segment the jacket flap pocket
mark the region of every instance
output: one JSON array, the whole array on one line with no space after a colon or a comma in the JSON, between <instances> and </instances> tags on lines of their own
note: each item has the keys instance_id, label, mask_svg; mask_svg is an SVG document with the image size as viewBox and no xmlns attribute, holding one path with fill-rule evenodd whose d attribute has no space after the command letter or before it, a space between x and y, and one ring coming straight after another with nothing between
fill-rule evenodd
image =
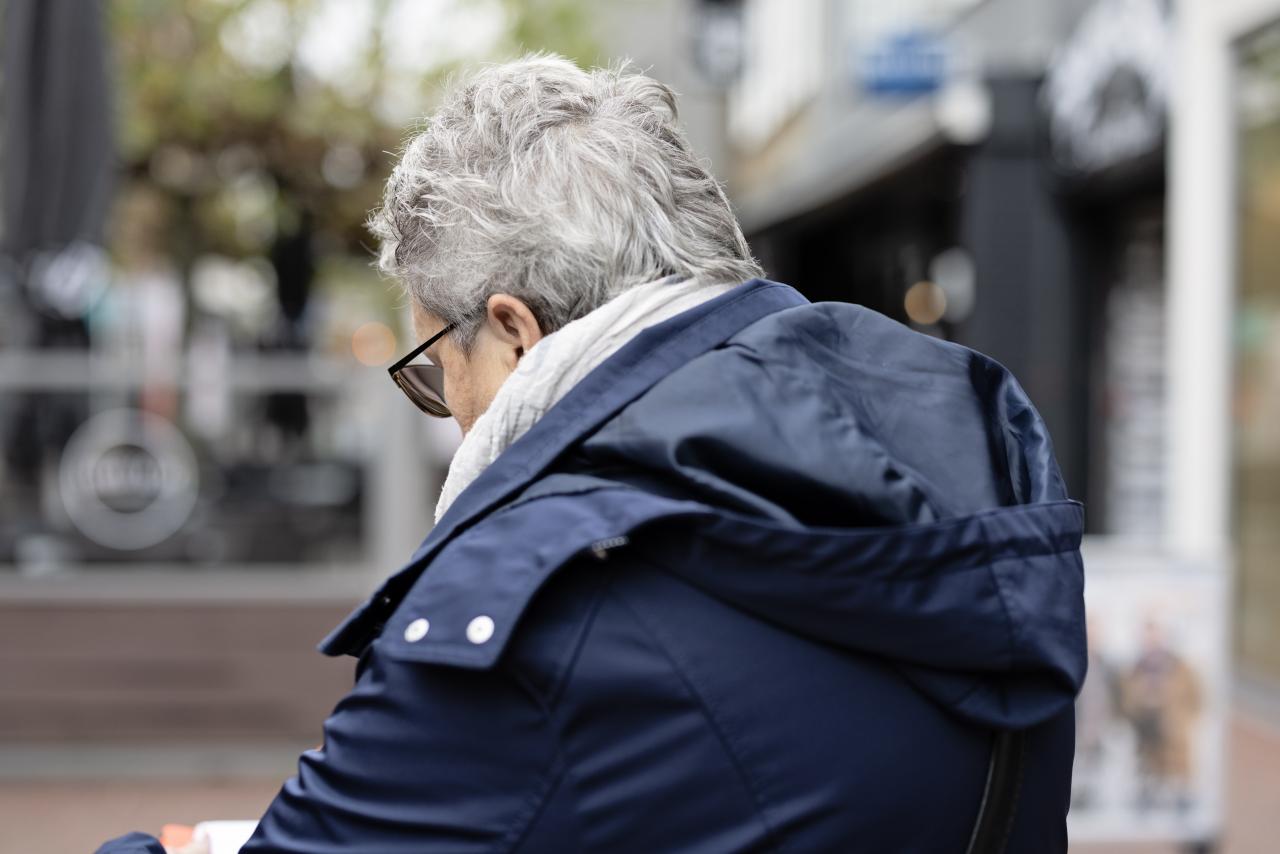
<instances>
[{"instance_id":1,"label":"jacket flap pocket","mask_svg":"<svg viewBox=\"0 0 1280 854\"><path fill-rule=\"evenodd\" d=\"M604 487L585 491L545 493L523 500L490 516L446 545L422 574L389 619L376 643L383 654L398 660L412 660L477 669L491 668L501 655L533 597L556 571L579 555L603 556L609 549L626 542L628 534L656 518L706 510L695 504L669 500L627 487Z\"/></svg>"}]
</instances>

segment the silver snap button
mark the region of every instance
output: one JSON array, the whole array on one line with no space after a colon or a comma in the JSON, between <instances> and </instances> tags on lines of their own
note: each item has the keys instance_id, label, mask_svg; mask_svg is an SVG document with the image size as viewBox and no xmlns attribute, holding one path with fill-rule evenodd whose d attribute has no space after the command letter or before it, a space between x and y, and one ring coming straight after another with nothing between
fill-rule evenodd
<instances>
[{"instance_id":1,"label":"silver snap button","mask_svg":"<svg viewBox=\"0 0 1280 854\"><path fill-rule=\"evenodd\" d=\"M429 629L429 621L423 618L418 618L409 623L404 632L404 637L407 642L416 642L425 637Z\"/></svg>"},{"instance_id":2,"label":"silver snap button","mask_svg":"<svg viewBox=\"0 0 1280 854\"><path fill-rule=\"evenodd\" d=\"M495 628L494 621L489 616L481 615L472 619L468 625L466 632L467 639L472 643L478 645L487 642L493 635Z\"/></svg>"}]
</instances>

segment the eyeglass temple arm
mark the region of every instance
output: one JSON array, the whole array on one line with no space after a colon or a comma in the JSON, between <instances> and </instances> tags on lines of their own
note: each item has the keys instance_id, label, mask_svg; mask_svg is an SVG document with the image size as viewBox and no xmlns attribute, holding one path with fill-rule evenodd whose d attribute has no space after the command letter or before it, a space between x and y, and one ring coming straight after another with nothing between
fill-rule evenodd
<instances>
[{"instance_id":1,"label":"eyeglass temple arm","mask_svg":"<svg viewBox=\"0 0 1280 854\"><path fill-rule=\"evenodd\" d=\"M393 376L429 347L453 329L456 324L449 324L439 332L418 346L387 369L389 374Z\"/></svg>"}]
</instances>

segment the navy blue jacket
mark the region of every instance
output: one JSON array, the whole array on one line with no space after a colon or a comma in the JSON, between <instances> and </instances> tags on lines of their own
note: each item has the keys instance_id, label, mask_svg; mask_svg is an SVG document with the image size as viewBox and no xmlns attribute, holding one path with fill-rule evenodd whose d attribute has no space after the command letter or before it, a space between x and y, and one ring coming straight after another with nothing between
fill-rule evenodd
<instances>
[{"instance_id":1,"label":"navy blue jacket","mask_svg":"<svg viewBox=\"0 0 1280 854\"><path fill-rule=\"evenodd\" d=\"M322 643L324 653L358 655L355 685L326 722L323 748L307 752L263 818L245 854L672 852L964 852L979 807L995 730L1025 729L1025 761L1009 852L1064 851L1074 737L1073 700L1085 671L1080 504L1068 499L1044 424L1013 377L987 356L916 333L869 309L847 304L811 304L784 284L755 280L644 332L586 377L467 489L406 565ZM161 850L137 834L100 849L111 854Z\"/></svg>"}]
</instances>

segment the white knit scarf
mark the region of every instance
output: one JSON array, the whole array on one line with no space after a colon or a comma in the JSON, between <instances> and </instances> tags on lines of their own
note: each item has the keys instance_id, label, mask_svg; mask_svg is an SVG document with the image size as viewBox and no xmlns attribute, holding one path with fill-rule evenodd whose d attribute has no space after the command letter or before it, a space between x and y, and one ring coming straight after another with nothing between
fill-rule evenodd
<instances>
[{"instance_id":1,"label":"white knit scarf","mask_svg":"<svg viewBox=\"0 0 1280 854\"><path fill-rule=\"evenodd\" d=\"M678 280L669 277L628 289L599 308L542 338L522 356L514 372L503 382L491 404L476 421L454 455L435 512L437 522L467 486L583 378L645 328L675 316L736 287L738 283L710 284L693 279Z\"/></svg>"}]
</instances>

